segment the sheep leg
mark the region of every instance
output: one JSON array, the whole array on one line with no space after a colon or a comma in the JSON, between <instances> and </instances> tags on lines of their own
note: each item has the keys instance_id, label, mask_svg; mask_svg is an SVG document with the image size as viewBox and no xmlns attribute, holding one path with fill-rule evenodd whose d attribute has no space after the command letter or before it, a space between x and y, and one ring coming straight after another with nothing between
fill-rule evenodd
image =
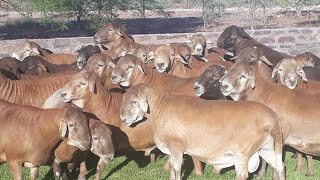
<instances>
[{"instance_id":1,"label":"sheep leg","mask_svg":"<svg viewBox=\"0 0 320 180\"><path fill-rule=\"evenodd\" d=\"M85 162L84 161L80 163L80 170L78 178L78 180L86 180L86 175L88 171L87 170Z\"/></svg>"},{"instance_id":2,"label":"sheep leg","mask_svg":"<svg viewBox=\"0 0 320 180\"><path fill-rule=\"evenodd\" d=\"M195 175L198 176L202 175L202 166L201 161L198 160L193 157L192 158L195 170Z\"/></svg>"},{"instance_id":3,"label":"sheep leg","mask_svg":"<svg viewBox=\"0 0 320 180\"><path fill-rule=\"evenodd\" d=\"M144 156L150 156L150 162L153 163L155 162L155 153L151 153L155 148L156 150L156 146L149 148L145 150Z\"/></svg>"},{"instance_id":4,"label":"sheep leg","mask_svg":"<svg viewBox=\"0 0 320 180\"><path fill-rule=\"evenodd\" d=\"M52 166L53 172L55 179L55 180L59 180L60 179L61 173L60 162L59 162L55 159Z\"/></svg>"},{"instance_id":5,"label":"sheep leg","mask_svg":"<svg viewBox=\"0 0 320 180\"><path fill-rule=\"evenodd\" d=\"M170 171L171 168L170 163L170 158L169 160L168 155L165 157L168 158L163 168L164 170L169 171Z\"/></svg>"},{"instance_id":6,"label":"sheep leg","mask_svg":"<svg viewBox=\"0 0 320 180\"><path fill-rule=\"evenodd\" d=\"M307 172L306 176L314 176L313 160L312 156L308 155L306 155L307 159Z\"/></svg>"},{"instance_id":7,"label":"sheep leg","mask_svg":"<svg viewBox=\"0 0 320 180\"><path fill-rule=\"evenodd\" d=\"M101 180L101 174L106 165L106 164L100 157L98 164L97 165L95 177L95 180Z\"/></svg>"},{"instance_id":8,"label":"sheep leg","mask_svg":"<svg viewBox=\"0 0 320 180\"><path fill-rule=\"evenodd\" d=\"M296 154L296 162L295 171L301 171L302 169L302 154L301 153L297 151Z\"/></svg>"},{"instance_id":9,"label":"sheep leg","mask_svg":"<svg viewBox=\"0 0 320 180\"><path fill-rule=\"evenodd\" d=\"M31 180L36 180L38 176L39 172L39 167L34 167L30 168L30 176Z\"/></svg>"},{"instance_id":10,"label":"sheep leg","mask_svg":"<svg viewBox=\"0 0 320 180\"><path fill-rule=\"evenodd\" d=\"M76 163L68 163L67 166L68 171L71 172L74 170L75 164Z\"/></svg>"},{"instance_id":11,"label":"sheep leg","mask_svg":"<svg viewBox=\"0 0 320 180\"><path fill-rule=\"evenodd\" d=\"M267 164L265 160L263 158L261 162L261 167L259 173L258 171L257 178L260 179L261 179L266 176L267 168Z\"/></svg>"},{"instance_id":12,"label":"sheep leg","mask_svg":"<svg viewBox=\"0 0 320 180\"><path fill-rule=\"evenodd\" d=\"M8 165L14 180L21 180L23 179L22 174L22 163L21 163L14 161L10 161L12 162L8 162Z\"/></svg>"},{"instance_id":13,"label":"sheep leg","mask_svg":"<svg viewBox=\"0 0 320 180\"><path fill-rule=\"evenodd\" d=\"M170 176L170 180L181 180L181 169L183 158L183 154L179 149L175 147L175 148L170 149L170 152L171 154L169 158L170 162L171 169Z\"/></svg>"},{"instance_id":14,"label":"sheep leg","mask_svg":"<svg viewBox=\"0 0 320 180\"><path fill-rule=\"evenodd\" d=\"M239 160L235 162L236 178L234 179L239 180L247 180L248 176L248 160L240 160L239 158Z\"/></svg>"}]
</instances>

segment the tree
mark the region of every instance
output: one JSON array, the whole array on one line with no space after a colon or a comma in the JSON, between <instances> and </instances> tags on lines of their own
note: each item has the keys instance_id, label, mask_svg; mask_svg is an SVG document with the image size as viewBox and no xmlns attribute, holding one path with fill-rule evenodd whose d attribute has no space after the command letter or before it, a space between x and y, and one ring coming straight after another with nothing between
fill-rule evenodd
<instances>
[{"instance_id":1,"label":"tree","mask_svg":"<svg viewBox=\"0 0 320 180\"><path fill-rule=\"evenodd\" d=\"M160 15L162 15L165 17L170 17L171 13L171 12L165 11L166 5L165 7L165 3L168 7L169 3L170 5L169 0L162 0L161 2L158 0L135 0L131 1L130 9L136 11L137 15L143 18L143 22L142 33L145 33L146 31L145 21L146 19L146 12L147 10L151 10Z\"/></svg>"}]
</instances>

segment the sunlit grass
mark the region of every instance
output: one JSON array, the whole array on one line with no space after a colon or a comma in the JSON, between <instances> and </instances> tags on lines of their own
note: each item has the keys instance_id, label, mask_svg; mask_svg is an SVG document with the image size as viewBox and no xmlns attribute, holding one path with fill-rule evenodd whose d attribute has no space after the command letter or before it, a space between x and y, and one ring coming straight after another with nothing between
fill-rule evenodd
<instances>
[{"instance_id":1,"label":"sunlit grass","mask_svg":"<svg viewBox=\"0 0 320 180\"><path fill-rule=\"evenodd\" d=\"M170 173L163 170L163 166L166 160L166 159L163 155L158 156L156 161L154 164L150 164L148 158L144 157L142 153L130 153L129 157L121 156L118 157L104 169L102 177L103 179L122 180L127 179L133 180L168 179ZM227 169L222 171L222 174L214 174L212 171L212 165L205 165L204 175L198 177L194 175L193 170L192 159L185 155L185 160L182 168L183 174L183 179L197 180L201 180L214 179L223 180L234 179L235 175L235 171L234 168ZM314 160L315 176L313 177L306 177L306 160L303 161L304 167L302 172L294 172L295 164L295 160L291 158L292 153L287 151L285 165L286 163L286 176L288 180L302 180L306 179L311 180L320 180L320 174L319 170L320 164L319 160ZM40 168L39 179L54 179L51 170L49 166L43 166ZM7 164L0 165L0 180L7 180L12 179ZM94 175L93 164L98 159L93 158L88 165L88 169L90 169L88 175L88 179L94 179ZM28 168L24 168L23 173L25 179L29 179L29 172ZM68 174L69 179L76 179L78 171ZM266 179L271 179L271 170L269 166ZM254 176L250 176L251 179L255 179Z\"/></svg>"}]
</instances>

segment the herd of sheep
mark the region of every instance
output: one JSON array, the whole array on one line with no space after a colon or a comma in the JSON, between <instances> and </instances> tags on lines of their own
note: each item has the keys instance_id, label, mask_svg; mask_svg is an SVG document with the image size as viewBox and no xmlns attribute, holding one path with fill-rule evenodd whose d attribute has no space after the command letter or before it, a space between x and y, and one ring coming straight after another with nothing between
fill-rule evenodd
<instances>
[{"instance_id":1,"label":"herd of sheep","mask_svg":"<svg viewBox=\"0 0 320 180\"><path fill-rule=\"evenodd\" d=\"M278 52L256 41L241 28L233 25L226 28L217 41L217 47L207 48L208 41L202 34L197 34L185 42L159 45L145 45L134 42L126 33L123 27L117 24L105 24L93 37L95 44L83 46L76 55L66 54L56 54L32 41L26 40L22 48L13 53L11 57L4 57L0 61L0 163L7 162L14 180L22 180L22 166L30 168L31 180L37 179L40 165L51 165L56 179L61 177L60 163L68 163L67 169L71 170L80 164L79 179L86 179L88 155L90 151L100 158L96 166L95 179L101 179L101 173L107 163L113 160L115 151L144 151L151 161L155 161L154 148L169 156L164 168L170 171L170 179L181 179L181 168L184 153L192 157L196 175L202 175L202 162L213 165L215 173L226 167L235 166L236 180L244 180L262 164L257 176L265 177L267 164L273 168L273 179L285 180L285 171L283 157L283 146L288 145L296 150L296 170L302 170L302 153L307 155L308 168L307 175L313 176L312 156L320 156L320 137L318 131L320 124L319 98L320 90L320 59L310 51L292 56Z\"/></svg>"}]
</instances>

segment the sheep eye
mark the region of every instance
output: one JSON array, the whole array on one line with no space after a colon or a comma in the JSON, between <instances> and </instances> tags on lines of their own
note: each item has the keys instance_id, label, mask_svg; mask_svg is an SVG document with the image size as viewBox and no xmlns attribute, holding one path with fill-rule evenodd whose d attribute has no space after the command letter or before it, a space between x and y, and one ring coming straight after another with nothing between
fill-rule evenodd
<instances>
[{"instance_id":1,"label":"sheep eye","mask_svg":"<svg viewBox=\"0 0 320 180\"><path fill-rule=\"evenodd\" d=\"M239 79L243 79L247 77L245 75L241 75Z\"/></svg>"},{"instance_id":2,"label":"sheep eye","mask_svg":"<svg viewBox=\"0 0 320 180\"><path fill-rule=\"evenodd\" d=\"M70 128L74 127L74 124L71 124L67 126L71 127Z\"/></svg>"},{"instance_id":3,"label":"sheep eye","mask_svg":"<svg viewBox=\"0 0 320 180\"><path fill-rule=\"evenodd\" d=\"M98 64L99 67L105 66L102 64Z\"/></svg>"},{"instance_id":4,"label":"sheep eye","mask_svg":"<svg viewBox=\"0 0 320 180\"><path fill-rule=\"evenodd\" d=\"M95 137L93 138L95 141L100 140L100 137Z\"/></svg>"},{"instance_id":5,"label":"sheep eye","mask_svg":"<svg viewBox=\"0 0 320 180\"><path fill-rule=\"evenodd\" d=\"M81 87L82 86L86 85L86 83L80 82Z\"/></svg>"},{"instance_id":6,"label":"sheep eye","mask_svg":"<svg viewBox=\"0 0 320 180\"><path fill-rule=\"evenodd\" d=\"M139 101L135 100L134 99L133 104L137 104L137 102Z\"/></svg>"},{"instance_id":7,"label":"sheep eye","mask_svg":"<svg viewBox=\"0 0 320 180\"><path fill-rule=\"evenodd\" d=\"M282 69L278 69L278 72L282 72L284 70Z\"/></svg>"}]
</instances>

